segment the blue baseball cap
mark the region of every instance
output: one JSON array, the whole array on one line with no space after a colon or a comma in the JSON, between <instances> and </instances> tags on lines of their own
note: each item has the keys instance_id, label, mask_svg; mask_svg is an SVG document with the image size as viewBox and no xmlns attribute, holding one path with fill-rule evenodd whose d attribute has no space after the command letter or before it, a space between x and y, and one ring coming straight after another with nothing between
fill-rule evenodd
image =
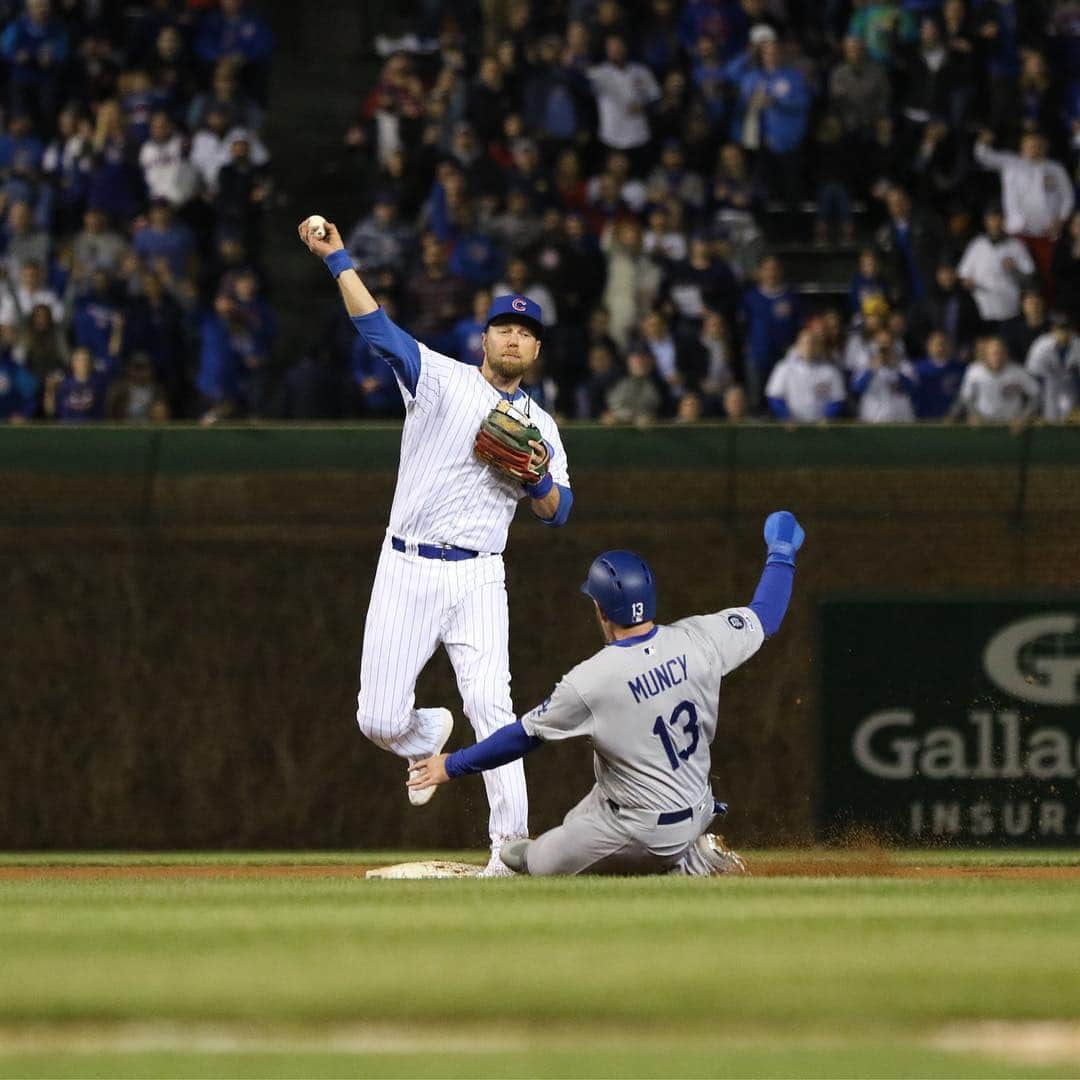
<instances>
[{"instance_id":1,"label":"blue baseball cap","mask_svg":"<svg viewBox=\"0 0 1080 1080\"><path fill-rule=\"evenodd\" d=\"M524 324L534 331L538 339L543 337L543 322L542 311L539 305L527 297L513 294L505 294L494 298L488 313L485 325L485 329L497 320L504 322L516 321Z\"/></svg>"}]
</instances>

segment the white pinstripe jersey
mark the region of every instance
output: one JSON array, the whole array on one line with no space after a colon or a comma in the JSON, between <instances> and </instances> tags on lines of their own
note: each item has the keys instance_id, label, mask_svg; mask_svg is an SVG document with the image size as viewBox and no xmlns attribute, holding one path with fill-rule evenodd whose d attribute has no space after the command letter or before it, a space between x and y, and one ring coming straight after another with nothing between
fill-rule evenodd
<instances>
[{"instance_id":1,"label":"white pinstripe jersey","mask_svg":"<svg viewBox=\"0 0 1080 1080\"><path fill-rule=\"evenodd\" d=\"M406 409L398 477L390 517L391 533L410 541L449 544L486 553L502 553L518 501L525 497L523 487L473 456L474 439L484 417L504 396L483 377L479 368L458 362L419 343L420 370L414 395L398 378ZM569 487L568 462L556 423L549 414L521 393L513 400L517 407L528 413L554 451L549 466L554 482Z\"/></svg>"}]
</instances>

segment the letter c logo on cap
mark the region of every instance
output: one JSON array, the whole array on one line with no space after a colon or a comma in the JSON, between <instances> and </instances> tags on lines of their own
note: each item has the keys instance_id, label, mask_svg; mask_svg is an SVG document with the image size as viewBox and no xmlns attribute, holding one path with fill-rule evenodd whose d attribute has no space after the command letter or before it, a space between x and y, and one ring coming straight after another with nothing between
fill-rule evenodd
<instances>
[{"instance_id":1,"label":"letter c logo on cap","mask_svg":"<svg viewBox=\"0 0 1080 1080\"><path fill-rule=\"evenodd\" d=\"M527 311L527 303L525 299L521 297L515 297L511 302L511 307L519 313Z\"/></svg>"}]
</instances>

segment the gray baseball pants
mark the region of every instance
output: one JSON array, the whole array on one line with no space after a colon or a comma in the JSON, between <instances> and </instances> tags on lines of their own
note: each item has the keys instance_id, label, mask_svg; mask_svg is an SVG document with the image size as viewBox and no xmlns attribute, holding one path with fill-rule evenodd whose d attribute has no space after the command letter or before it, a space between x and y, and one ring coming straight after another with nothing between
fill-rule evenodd
<instances>
[{"instance_id":1,"label":"gray baseball pants","mask_svg":"<svg viewBox=\"0 0 1080 1080\"><path fill-rule=\"evenodd\" d=\"M694 842L707 830L715 815L711 791L693 810L692 818L673 824L658 825L656 812L614 808L596 785L586 796L568 812L562 824L536 838L524 849L524 869L533 876L590 874L631 875L661 874L671 870Z\"/></svg>"}]
</instances>

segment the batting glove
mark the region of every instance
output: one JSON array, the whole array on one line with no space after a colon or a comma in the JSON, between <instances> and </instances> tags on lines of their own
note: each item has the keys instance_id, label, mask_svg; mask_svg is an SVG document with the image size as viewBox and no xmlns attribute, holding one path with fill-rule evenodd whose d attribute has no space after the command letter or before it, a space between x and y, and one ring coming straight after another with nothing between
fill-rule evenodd
<instances>
[{"instance_id":1,"label":"batting glove","mask_svg":"<svg viewBox=\"0 0 1080 1080\"><path fill-rule=\"evenodd\" d=\"M805 532L792 513L785 511L778 511L770 514L765 521L764 530L764 537L768 552L767 565L778 563L795 566L795 557L805 539Z\"/></svg>"}]
</instances>

